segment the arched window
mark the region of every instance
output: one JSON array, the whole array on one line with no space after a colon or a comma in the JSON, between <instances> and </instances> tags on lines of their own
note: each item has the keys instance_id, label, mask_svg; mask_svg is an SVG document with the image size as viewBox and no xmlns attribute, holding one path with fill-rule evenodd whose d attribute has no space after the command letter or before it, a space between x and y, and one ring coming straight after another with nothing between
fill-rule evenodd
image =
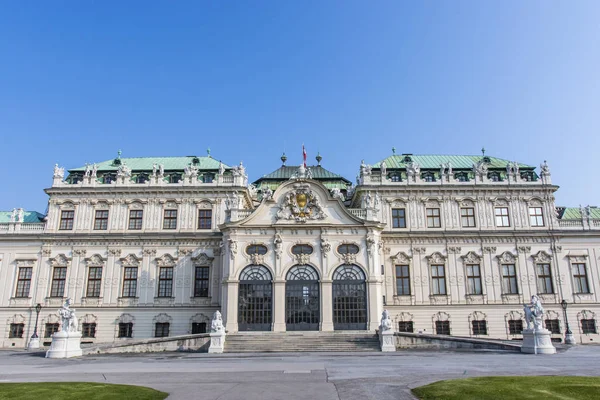
<instances>
[{"instance_id":1,"label":"arched window","mask_svg":"<svg viewBox=\"0 0 600 400\"><path fill-rule=\"evenodd\" d=\"M113 173L107 173L103 175L103 183L108 184L109 184L115 181L116 179L116 175Z\"/></svg>"},{"instance_id":2,"label":"arched window","mask_svg":"<svg viewBox=\"0 0 600 400\"><path fill-rule=\"evenodd\" d=\"M289 270L286 276L286 281L319 281L319 276L316 270L312 267L308 265L296 265Z\"/></svg>"},{"instance_id":3,"label":"arched window","mask_svg":"<svg viewBox=\"0 0 600 400\"><path fill-rule=\"evenodd\" d=\"M245 268L240 275L240 279L238 297L238 322L240 331L268 331L271 329L272 317L272 276L269 270L263 265L252 265Z\"/></svg>"},{"instance_id":4,"label":"arched window","mask_svg":"<svg viewBox=\"0 0 600 400\"><path fill-rule=\"evenodd\" d=\"M456 173L455 176L456 180L460 182L467 182L469 181L468 174L465 172L458 172L460 173Z\"/></svg>"},{"instance_id":5,"label":"arched window","mask_svg":"<svg viewBox=\"0 0 600 400\"><path fill-rule=\"evenodd\" d=\"M246 247L246 253L249 255L257 254L258 255L263 255L267 253L267 247L263 245L257 245L253 244Z\"/></svg>"},{"instance_id":6,"label":"arched window","mask_svg":"<svg viewBox=\"0 0 600 400\"><path fill-rule=\"evenodd\" d=\"M182 178L182 174L180 173L173 173L169 175L169 183L179 183L179 182Z\"/></svg>"},{"instance_id":7,"label":"arched window","mask_svg":"<svg viewBox=\"0 0 600 400\"><path fill-rule=\"evenodd\" d=\"M296 265L289 270L286 276L286 330L291 331L303 331L318 330L320 319L320 304L319 285L318 281L319 277L317 272L313 267L306 265Z\"/></svg>"},{"instance_id":8,"label":"arched window","mask_svg":"<svg viewBox=\"0 0 600 400\"><path fill-rule=\"evenodd\" d=\"M265 267L261 265L255 265L246 267L241 273L240 276L240 281L272 281L272 276L269 270Z\"/></svg>"},{"instance_id":9,"label":"arched window","mask_svg":"<svg viewBox=\"0 0 600 400\"><path fill-rule=\"evenodd\" d=\"M353 244L340 244L342 245L338 246L337 250L339 254L356 254L359 252L359 248L357 245Z\"/></svg>"},{"instance_id":10,"label":"arched window","mask_svg":"<svg viewBox=\"0 0 600 400\"><path fill-rule=\"evenodd\" d=\"M389 174L390 181L393 182L401 182L401 175L398 173L391 173L393 174Z\"/></svg>"},{"instance_id":11,"label":"arched window","mask_svg":"<svg viewBox=\"0 0 600 400\"><path fill-rule=\"evenodd\" d=\"M422 176L423 181L428 182L435 182L435 176L433 173L429 172L424 172Z\"/></svg>"},{"instance_id":12,"label":"arched window","mask_svg":"<svg viewBox=\"0 0 600 400\"><path fill-rule=\"evenodd\" d=\"M333 316L334 330L363 330L367 329L367 309L366 288L365 275L362 269L356 265L350 264L340 265L334 272L333 277L332 295L333 303Z\"/></svg>"},{"instance_id":13,"label":"arched window","mask_svg":"<svg viewBox=\"0 0 600 400\"><path fill-rule=\"evenodd\" d=\"M356 265L342 265L336 269L333 276L333 280L365 280L365 275L362 269Z\"/></svg>"},{"instance_id":14,"label":"arched window","mask_svg":"<svg viewBox=\"0 0 600 400\"><path fill-rule=\"evenodd\" d=\"M313 249L312 246L305 244L297 244L299 245L294 245L292 248L292 253L297 255L300 254L305 254L309 255L313 253Z\"/></svg>"},{"instance_id":15,"label":"arched window","mask_svg":"<svg viewBox=\"0 0 600 400\"><path fill-rule=\"evenodd\" d=\"M137 182L135 183L141 184L146 183L149 179L149 175L145 173L141 173L137 175L135 181Z\"/></svg>"}]
</instances>

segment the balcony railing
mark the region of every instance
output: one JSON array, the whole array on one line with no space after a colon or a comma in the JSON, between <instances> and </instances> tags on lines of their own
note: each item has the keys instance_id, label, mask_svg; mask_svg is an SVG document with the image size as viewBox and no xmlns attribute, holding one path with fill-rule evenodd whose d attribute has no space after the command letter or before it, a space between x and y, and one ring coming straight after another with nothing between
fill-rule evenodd
<instances>
[{"instance_id":1,"label":"balcony railing","mask_svg":"<svg viewBox=\"0 0 600 400\"><path fill-rule=\"evenodd\" d=\"M45 230L45 223L17 223L11 222L9 223L0 223L0 234L17 234L21 233L25 234L36 233L43 233Z\"/></svg>"}]
</instances>

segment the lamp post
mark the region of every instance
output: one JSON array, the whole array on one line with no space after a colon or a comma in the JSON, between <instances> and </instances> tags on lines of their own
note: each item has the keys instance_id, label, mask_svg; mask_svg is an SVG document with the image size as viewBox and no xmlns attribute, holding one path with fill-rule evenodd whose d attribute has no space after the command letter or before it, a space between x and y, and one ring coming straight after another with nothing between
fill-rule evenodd
<instances>
[{"instance_id":1,"label":"lamp post","mask_svg":"<svg viewBox=\"0 0 600 400\"><path fill-rule=\"evenodd\" d=\"M40 313L42 308L41 304L38 303L35 307L36 315L36 320L33 334L30 339L28 347L28 350L36 350L40 348L40 344L39 339L37 332L39 316Z\"/></svg>"},{"instance_id":2,"label":"lamp post","mask_svg":"<svg viewBox=\"0 0 600 400\"><path fill-rule=\"evenodd\" d=\"M569 326L567 314L567 309L568 305L567 301L563 299L560 304L563 310L563 312L565 323L566 328L565 335L565 344L573 345L576 344L575 340Z\"/></svg>"}]
</instances>

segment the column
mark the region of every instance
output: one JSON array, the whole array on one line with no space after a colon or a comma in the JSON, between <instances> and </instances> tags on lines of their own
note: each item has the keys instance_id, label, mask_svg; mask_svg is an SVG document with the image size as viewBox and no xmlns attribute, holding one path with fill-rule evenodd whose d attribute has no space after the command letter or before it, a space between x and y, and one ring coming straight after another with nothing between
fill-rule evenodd
<instances>
[{"instance_id":1,"label":"column","mask_svg":"<svg viewBox=\"0 0 600 400\"><path fill-rule=\"evenodd\" d=\"M285 311L285 280L273 280L273 332L286 332Z\"/></svg>"},{"instance_id":2,"label":"column","mask_svg":"<svg viewBox=\"0 0 600 400\"><path fill-rule=\"evenodd\" d=\"M238 299L239 281L235 280L225 280L223 287L222 316L222 318L228 333L237 332L238 328L237 314L238 310Z\"/></svg>"},{"instance_id":3,"label":"column","mask_svg":"<svg viewBox=\"0 0 600 400\"><path fill-rule=\"evenodd\" d=\"M381 290L382 282L380 279L372 278L367 281L368 289L368 307L369 313L367 329L371 331L374 331L378 329L380 320L383 311L383 307L382 288Z\"/></svg>"},{"instance_id":4,"label":"column","mask_svg":"<svg viewBox=\"0 0 600 400\"><path fill-rule=\"evenodd\" d=\"M333 310L332 306L333 302L332 293L332 280L322 280L321 283L320 293L321 301L320 307L321 309L321 324L320 331L334 331L333 322Z\"/></svg>"}]
</instances>

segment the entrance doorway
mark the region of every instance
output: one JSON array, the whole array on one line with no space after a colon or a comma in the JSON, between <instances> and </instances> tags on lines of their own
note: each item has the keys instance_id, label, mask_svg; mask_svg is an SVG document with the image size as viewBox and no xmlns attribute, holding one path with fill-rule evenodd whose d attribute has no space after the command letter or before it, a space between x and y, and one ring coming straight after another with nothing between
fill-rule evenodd
<instances>
[{"instance_id":1,"label":"entrance doorway","mask_svg":"<svg viewBox=\"0 0 600 400\"><path fill-rule=\"evenodd\" d=\"M365 275L361 268L356 265L342 265L335 270L333 276L333 318L334 330L367 330L367 324L366 280Z\"/></svg>"},{"instance_id":2,"label":"entrance doorway","mask_svg":"<svg viewBox=\"0 0 600 400\"><path fill-rule=\"evenodd\" d=\"M312 267L308 265L296 265L290 269L286 277L286 331L310 331L319 329L320 313L319 277L317 271Z\"/></svg>"},{"instance_id":3,"label":"entrance doorway","mask_svg":"<svg viewBox=\"0 0 600 400\"><path fill-rule=\"evenodd\" d=\"M272 322L272 276L269 270L265 267L261 265L253 265L245 268L240 275L238 303L238 329L241 331L270 331Z\"/></svg>"}]
</instances>

